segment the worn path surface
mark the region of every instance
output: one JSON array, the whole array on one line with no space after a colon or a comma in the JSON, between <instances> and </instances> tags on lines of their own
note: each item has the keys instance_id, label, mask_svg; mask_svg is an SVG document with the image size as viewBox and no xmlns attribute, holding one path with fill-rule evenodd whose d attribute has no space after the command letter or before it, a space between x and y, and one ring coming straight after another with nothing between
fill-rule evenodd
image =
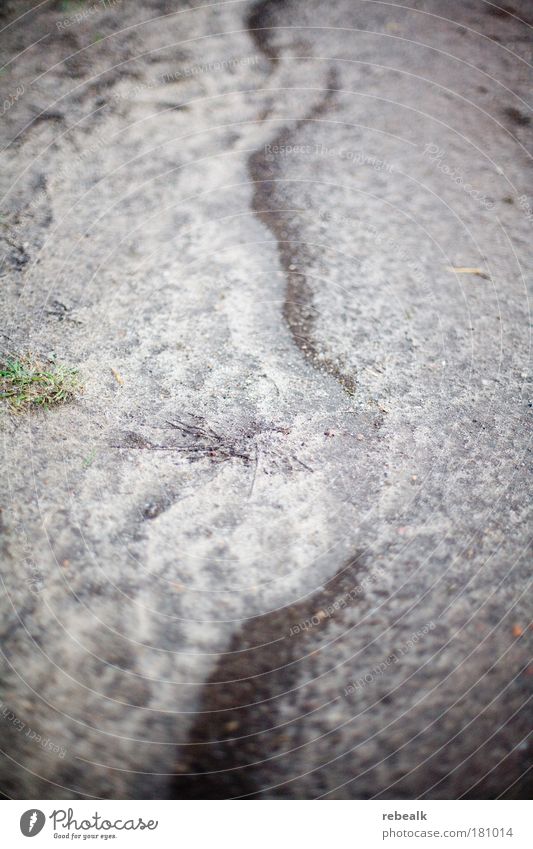
<instances>
[{"instance_id":1,"label":"worn path surface","mask_svg":"<svg viewBox=\"0 0 533 849\"><path fill-rule=\"evenodd\" d=\"M486 2L258 2L147 2L4 4L2 15L3 92L0 247L2 296L1 341L3 351L31 350L79 365L86 386L82 399L62 409L2 421L2 662L0 682L0 790L12 798L161 797L430 798L519 796L527 791L528 748L528 473L531 402L527 285L531 283L531 5L524 0L505 8Z\"/></svg>"}]
</instances>

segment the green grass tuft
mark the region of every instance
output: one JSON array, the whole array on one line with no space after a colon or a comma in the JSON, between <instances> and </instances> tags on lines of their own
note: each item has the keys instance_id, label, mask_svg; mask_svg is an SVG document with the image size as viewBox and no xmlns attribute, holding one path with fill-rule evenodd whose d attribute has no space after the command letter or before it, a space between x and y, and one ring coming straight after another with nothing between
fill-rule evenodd
<instances>
[{"instance_id":1,"label":"green grass tuft","mask_svg":"<svg viewBox=\"0 0 533 849\"><path fill-rule=\"evenodd\" d=\"M21 412L40 407L46 408L67 402L75 397L81 390L77 369L58 364L52 357L42 362L29 353L22 356L10 356L0 363L0 399L7 403L12 412Z\"/></svg>"}]
</instances>

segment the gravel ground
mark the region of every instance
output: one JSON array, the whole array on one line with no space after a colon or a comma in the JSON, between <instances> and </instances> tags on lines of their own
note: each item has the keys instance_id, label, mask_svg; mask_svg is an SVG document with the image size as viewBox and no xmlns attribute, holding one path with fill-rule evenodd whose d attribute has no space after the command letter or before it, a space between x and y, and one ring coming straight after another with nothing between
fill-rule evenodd
<instances>
[{"instance_id":1,"label":"gravel ground","mask_svg":"<svg viewBox=\"0 0 533 849\"><path fill-rule=\"evenodd\" d=\"M528 286L531 282L531 3L525 0L503 7L481 0L383 2L298 0L195 2L94 0L87 2L5 2L0 13L3 64L0 250L2 290L0 340L4 353L30 351L79 367L86 389L73 404L1 420L3 475L1 538L0 790L11 798L520 798L528 793L531 679L528 579L531 388Z\"/></svg>"}]
</instances>

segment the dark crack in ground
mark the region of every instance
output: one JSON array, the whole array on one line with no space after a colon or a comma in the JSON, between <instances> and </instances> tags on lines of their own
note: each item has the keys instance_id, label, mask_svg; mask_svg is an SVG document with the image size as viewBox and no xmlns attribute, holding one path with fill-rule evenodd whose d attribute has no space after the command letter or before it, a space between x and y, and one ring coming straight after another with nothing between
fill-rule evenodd
<instances>
[{"instance_id":1,"label":"dark crack in ground","mask_svg":"<svg viewBox=\"0 0 533 849\"><path fill-rule=\"evenodd\" d=\"M296 345L315 368L334 377L346 392L354 394L357 382L353 374L342 371L339 364L326 356L314 337L316 311L313 305L313 292L303 272L296 270L306 266L305 245L293 216L295 210L285 212L279 208L280 204L276 182L273 178L273 167L267 156L265 149L261 148L249 158L249 174L254 183L252 207L258 217L276 237L280 259L287 281L283 310L283 316L288 325ZM325 90L321 99L304 117L291 126L285 126L272 142L272 146L286 147L305 124L318 119L329 110L339 86L336 70L332 67L328 74Z\"/></svg>"},{"instance_id":2,"label":"dark crack in ground","mask_svg":"<svg viewBox=\"0 0 533 849\"><path fill-rule=\"evenodd\" d=\"M270 28L273 23L276 7L280 5L280 0L260 0L262 1L254 5L247 19L247 27L251 37L259 52L263 53L271 62L273 67L279 62L279 52L273 44L270 35Z\"/></svg>"}]
</instances>

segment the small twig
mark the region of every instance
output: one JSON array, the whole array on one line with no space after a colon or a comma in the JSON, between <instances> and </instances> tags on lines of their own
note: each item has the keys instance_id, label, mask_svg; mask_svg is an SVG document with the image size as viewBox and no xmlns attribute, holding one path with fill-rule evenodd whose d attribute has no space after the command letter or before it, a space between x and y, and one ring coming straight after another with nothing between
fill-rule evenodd
<instances>
[{"instance_id":1,"label":"small twig","mask_svg":"<svg viewBox=\"0 0 533 849\"><path fill-rule=\"evenodd\" d=\"M301 461L296 455L292 455L292 458L308 471L313 472L314 470Z\"/></svg>"},{"instance_id":2,"label":"small twig","mask_svg":"<svg viewBox=\"0 0 533 849\"><path fill-rule=\"evenodd\" d=\"M195 432L200 433L207 435L202 429L192 425L187 425L179 420L177 419L173 422L169 420L165 420L172 428L181 430L183 432L187 433L194 434Z\"/></svg>"},{"instance_id":3,"label":"small twig","mask_svg":"<svg viewBox=\"0 0 533 849\"><path fill-rule=\"evenodd\" d=\"M258 447L256 446L255 460L254 471L250 490L249 495L250 499L253 495L254 488L258 469L259 451Z\"/></svg>"}]
</instances>

